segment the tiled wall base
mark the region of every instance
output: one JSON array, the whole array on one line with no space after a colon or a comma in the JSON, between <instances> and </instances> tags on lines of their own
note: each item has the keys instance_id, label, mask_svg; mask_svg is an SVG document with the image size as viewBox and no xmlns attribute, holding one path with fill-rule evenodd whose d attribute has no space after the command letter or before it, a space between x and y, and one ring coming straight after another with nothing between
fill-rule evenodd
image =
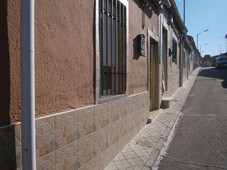
<instances>
[{"instance_id":1,"label":"tiled wall base","mask_svg":"<svg viewBox=\"0 0 227 170\"><path fill-rule=\"evenodd\" d=\"M108 164L123 148L132 138L146 123L148 117L149 109L148 101L149 97L148 92L142 93L101 104L78 109L41 118L36 120L36 148L37 168L38 170L49 169L80 169L92 169L101 170L105 168ZM0 129L0 169L21 169L21 144L20 125L16 125Z\"/></svg>"}]
</instances>

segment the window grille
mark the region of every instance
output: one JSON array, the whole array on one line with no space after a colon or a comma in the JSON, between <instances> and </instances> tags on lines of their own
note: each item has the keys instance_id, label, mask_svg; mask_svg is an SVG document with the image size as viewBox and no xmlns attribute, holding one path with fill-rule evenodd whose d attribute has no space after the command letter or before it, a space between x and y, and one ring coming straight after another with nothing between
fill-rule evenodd
<instances>
[{"instance_id":1,"label":"window grille","mask_svg":"<svg viewBox=\"0 0 227 170\"><path fill-rule=\"evenodd\" d=\"M100 6L100 49L101 83L101 95L107 95L124 94L126 90L126 7L118 0L99 0Z\"/></svg>"}]
</instances>

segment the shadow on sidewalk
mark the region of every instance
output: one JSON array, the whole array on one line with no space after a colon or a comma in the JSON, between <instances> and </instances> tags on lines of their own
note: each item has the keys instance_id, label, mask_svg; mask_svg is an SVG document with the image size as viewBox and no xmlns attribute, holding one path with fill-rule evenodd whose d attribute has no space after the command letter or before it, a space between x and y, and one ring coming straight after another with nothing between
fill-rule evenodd
<instances>
[{"instance_id":1,"label":"shadow on sidewalk","mask_svg":"<svg viewBox=\"0 0 227 170\"><path fill-rule=\"evenodd\" d=\"M221 83L221 84L223 88L227 88L227 68L220 69L214 68L209 68L211 69L206 69L200 70L202 71L198 74L198 78L199 76L201 77L205 77L217 79L224 80Z\"/></svg>"},{"instance_id":2,"label":"shadow on sidewalk","mask_svg":"<svg viewBox=\"0 0 227 170\"><path fill-rule=\"evenodd\" d=\"M227 88L227 80L225 80L221 82L223 88Z\"/></svg>"}]
</instances>

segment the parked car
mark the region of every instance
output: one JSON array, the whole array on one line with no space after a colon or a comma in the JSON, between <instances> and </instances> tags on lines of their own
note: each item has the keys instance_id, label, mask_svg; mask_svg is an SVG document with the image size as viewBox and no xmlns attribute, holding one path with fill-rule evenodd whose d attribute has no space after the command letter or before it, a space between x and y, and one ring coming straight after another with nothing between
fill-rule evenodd
<instances>
[{"instance_id":1,"label":"parked car","mask_svg":"<svg viewBox=\"0 0 227 170\"><path fill-rule=\"evenodd\" d=\"M227 56L222 56L224 57L219 57L215 60L217 60L216 64L216 68L222 68L227 67Z\"/></svg>"}]
</instances>

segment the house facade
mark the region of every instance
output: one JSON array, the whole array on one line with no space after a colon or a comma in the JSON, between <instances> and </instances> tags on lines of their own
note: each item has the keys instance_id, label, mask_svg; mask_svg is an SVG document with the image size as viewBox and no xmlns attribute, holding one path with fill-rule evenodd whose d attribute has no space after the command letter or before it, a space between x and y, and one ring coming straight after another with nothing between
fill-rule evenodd
<instances>
[{"instance_id":1,"label":"house facade","mask_svg":"<svg viewBox=\"0 0 227 170\"><path fill-rule=\"evenodd\" d=\"M194 70L199 66L199 62L201 57L199 52L195 45L195 43L192 36L187 35L187 38L191 46L191 55L190 62L189 75L191 75Z\"/></svg>"},{"instance_id":2,"label":"house facade","mask_svg":"<svg viewBox=\"0 0 227 170\"><path fill-rule=\"evenodd\" d=\"M100 0L56 1L47 1L41 0L35 2L35 117L36 131L35 135L36 141L36 169L104 169L108 164L138 132L146 124L148 119L152 114L151 110L158 110L161 106L163 95L171 96L180 84L182 73L183 39L187 30L181 19L174 0L167 1L149 0ZM5 3L0 1L3 12L0 16L0 27L2 34L0 50L3 56L1 81L1 85L0 146L1 169L22 169L21 142L22 137L21 126L21 86L20 23L20 0L13 1L9 0Z\"/></svg>"},{"instance_id":3,"label":"house facade","mask_svg":"<svg viewBox=\"0 0 227 170\"><path fill-rule=\"evenodd\" d=\"M183 47L184 37L187 31L187 29L181 18L178 10L176 6L175 1L164 1L160 15L160 34L161 32L160 41L161 41L160 46L161 66L160 73L161 77L160 81L162 90L161 89L161 93L163 97L168 96L172 96L172 95L176 90L179 86L181 81L183 61L182 62L183 51L184 45Z\"/></svg>"}]
</instances>

